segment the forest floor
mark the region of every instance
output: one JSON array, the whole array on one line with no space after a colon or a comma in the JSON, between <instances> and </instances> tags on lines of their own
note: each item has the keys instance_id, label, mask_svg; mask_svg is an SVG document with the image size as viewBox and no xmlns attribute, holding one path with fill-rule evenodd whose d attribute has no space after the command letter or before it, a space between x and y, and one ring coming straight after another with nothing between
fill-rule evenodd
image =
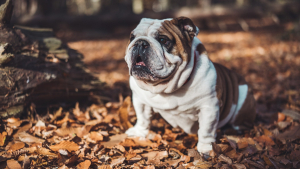
<instances>
[{"instance_id":1,"label":"forest floor","mask_svg":"<svg viewBox=\"0 0 300 169\"><path fill-rule=\"evenodd\" d=\"M211 157L205 159L196 151L197 135L186 134L181 129L172 127L156 114L154 119L153 117L151 131L146 138L127 138L123 131L135 124L136 118L130 97L131 93L128 84L128 68L124 60L125 50L129 38L82 40L68 43L69 46L83 54L86 65L103 81L112 87L123 86L118 102L108 102L104 104L81 107L78 103L73 109L65 110L61 108L53 112L49 112L46 117L39 117L34 121L25 119L11 118L1 121L0 126L4 129L0 134L0 168L78 168L82 169L93 168L188 168L232 168L236 169L253 168L300 168L300 77L300 43L296 40L283 40L289 35L276 31L264 30L266 31L242 32L201 32L198 36L205 46L212 61L220 63L244 76L246 80L252 87L257 104L257 119L253 129L238 133L230 128L218 129L217 143L213 144L214 150L210 152Z\"/></svg>"}]
</instances>

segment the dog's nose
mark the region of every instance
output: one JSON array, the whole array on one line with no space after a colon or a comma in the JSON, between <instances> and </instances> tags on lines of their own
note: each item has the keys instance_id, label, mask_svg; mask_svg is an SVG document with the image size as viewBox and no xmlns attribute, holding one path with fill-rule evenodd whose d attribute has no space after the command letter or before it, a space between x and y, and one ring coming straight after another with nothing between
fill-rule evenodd
<instances>
[{"instance_id":1,"label":"dog's nose","mask_svg":"<svg viewBox=\"0 0 300 169\"><path fill-rule=\"evenodd\" d=\"M142 40L137 40L135 44L136 46L140 46L144 49L148 48L149 47L149 43L147 41L140 39Z\"/></svg>"}]
</instances>

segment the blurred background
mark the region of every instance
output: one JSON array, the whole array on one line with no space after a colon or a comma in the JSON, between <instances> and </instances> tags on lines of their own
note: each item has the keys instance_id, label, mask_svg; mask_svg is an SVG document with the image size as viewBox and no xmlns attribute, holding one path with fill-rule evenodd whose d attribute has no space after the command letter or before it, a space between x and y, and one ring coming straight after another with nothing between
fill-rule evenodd
<instances>
[{"instance_id":1,"label":"blurred background","mask_svg":"<svg viewBox=\"0 0 300 169\"><path fill-rule=\"evenodd\" d=\"M202 0L111 0L14 0L14 13L12 21L15 24L27 25L41 27L49 27L53 28L57 31L64 30L80 31L80 35L76 36L64 35L59 35L72 40L78 40L82 38L97 38L101 36L109 38L112 36L107 33L112 33L118 36L125 34L127 35L134 26L139 23L140 19L144 17L160 19L182 16L191 17L200 30L211 31L245 31L269 28L274 29L278 29L283 24L295 21L299 21L300 7L300 2L296 0Z\"/></svg>"},{"instance_id":2,"label":"blurred background","mask_svg":"<svg viewBox=\"0 0 300 169\"><path fill-rule=\"evenodd\" d=\"M300 46L299 42L300 36L300 1L295 0L176 0L14 0L14 8L12 24L35 27L44 27L53 28L55 34L72 48L83 54L85 63L99 78L110 86L122 88L121 92L125 95L131 95L128 86L128 69L124 59L125 51L130 33L143 17L161 19L182 16L190 17L200 29L199 38L204 44L212 60L222 64L244 76L251 85L260 111L276 112L283 108L300 110Z\"/></svg>"}]
</instances>

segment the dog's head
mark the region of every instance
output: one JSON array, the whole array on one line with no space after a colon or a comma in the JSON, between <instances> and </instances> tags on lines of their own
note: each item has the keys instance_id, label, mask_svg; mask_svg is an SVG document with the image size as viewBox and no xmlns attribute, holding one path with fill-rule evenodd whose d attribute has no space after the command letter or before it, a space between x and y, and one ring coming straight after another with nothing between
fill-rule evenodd
<instances>
[{"instance_id":1,"label":"dog's head","mask_svg":"<svg viewBox=\"0 0 300 169\"><path fill-rule=\"evenodd\" d=\"M174 91L176 87L172 89L167 89L170 81L176 77L178 73L177 82L182 72L191 60L191 54L192 42L194 38L198 33L198 29L189 18L183 17L161 20L143 18L139 24L132 32L130 36L130 41L126 53L125 59L128 65L130 75L134 77L139 86L144 89L155 93L159 93L163 92L168 93Z\"/></svg>"}]
</instances>

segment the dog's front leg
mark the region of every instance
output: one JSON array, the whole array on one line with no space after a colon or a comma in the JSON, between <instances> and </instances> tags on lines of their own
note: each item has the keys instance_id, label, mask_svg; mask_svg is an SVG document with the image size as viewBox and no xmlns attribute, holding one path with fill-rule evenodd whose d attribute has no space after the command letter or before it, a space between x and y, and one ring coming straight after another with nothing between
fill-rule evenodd
<instances>
[{"instance_id":1,"label":"dog's front leg","mask_svg":"<svg viewBox=\"0 0 300 169\"><path fill-rule=\"evenodd\" d=\"M197 150L201 153L205 155L209 155L209 153L212 149L212 142L215 142L217 126L219 117L219 108L217 105L219 104L210 104L210 106L205 106L201 107L199 115L199 122L198 139Z\"/></svg>"},{"instance_id":2,"label":"dog's front leg","mask_svg":"<svg viewBox=\"0 0 300 169\"><path fill-rule=\"evenodd\" d=\"M136 113L137 119L135 126L129 129L125 132L128 136L133 136L146 137L147 133L148 134L150 127L152 112L152 108L140 102L139 98L136 97L134 93L133 96L133 105Z\"/></svg>"}]
</instances>

